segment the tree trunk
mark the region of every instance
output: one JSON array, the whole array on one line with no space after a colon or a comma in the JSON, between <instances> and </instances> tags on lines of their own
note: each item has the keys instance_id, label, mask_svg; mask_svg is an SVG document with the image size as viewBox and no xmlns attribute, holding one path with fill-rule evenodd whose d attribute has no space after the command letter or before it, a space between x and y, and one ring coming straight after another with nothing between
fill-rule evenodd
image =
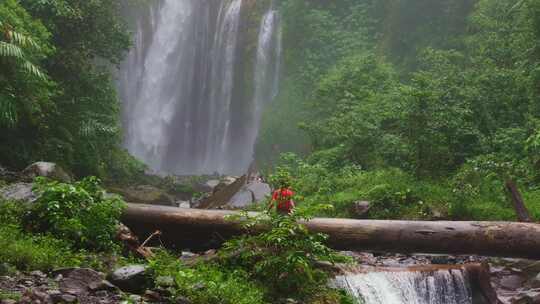
<instances>
[{"instance_id":1,"label":"tree trunk","mask_svg":"<svg viewBox=\"0 0 540 304\"><path fill-rule=\"evenodd\" d=\"M499 222L456 222L444 221L436 222L364 220L317 218L304 224L310 231L329 234L328 244L335 249L408 253L472 254L480 255L540 259L540 225L529 223ZM161 239L167 246L200 250L218 247L225 240L245 232L238 222L227 220L226 216L235 213L227 211L186 209L170 207L129 204L123 215L123 222L131 228L136 234L146 236L157 229L163 232Z\"/></svg>"},{"instance_id":2,"label":"tree trunk","mask_svg":"<svg viewBox=\"0 0 540 304\"><path fill-rule=\"evenodd\" d=\"M515 182L509 179L506 183L506 187L508 191L518 218L518 221L523 222L533 222L525 205L524 201L520 192L519 191L517 186Z\"/></svg>"}]
</instances>

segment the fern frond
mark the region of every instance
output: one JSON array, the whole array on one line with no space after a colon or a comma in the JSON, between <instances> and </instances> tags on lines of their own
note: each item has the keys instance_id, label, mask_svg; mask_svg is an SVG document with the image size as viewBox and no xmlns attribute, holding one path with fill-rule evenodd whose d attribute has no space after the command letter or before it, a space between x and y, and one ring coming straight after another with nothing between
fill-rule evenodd
<instances>
[{"instance_id":1,"label":"fern frond","mask_svg":"<svg viewBox=\"0 0 540 304\"><path fill-rule=\"evenodd\" d=\"M30 62L28 61L24 61L22 64L22 68L29 74L44 80L47 78L45 74L36 66Z\"/></svg>"},{"instance_id":2,"label":"fern frond","mask_svg":"<svg viewBox=\"0 0 540 304\"><path fill-rule=\"evenodd\" d=\"M8 96L1 94L0 95L0 125L11 127L15 126L16 123L18 119L17 113L14 105L12 100Z\"/></svg>"},{"instance_id":3,"label":"fern frond","mask_svg":"<svg viewBox=\"0 0 540 304\"><path fill-rule=\"evenodd\" d=\"M13 58L24 71L31 75L39 78L45 81L46 76L39 68L25 58L22 50L19 46L1 41L0 42L0 57L9 57Z\"/></svg>"},{"instance_id":4,"label":"fern frond","mask_svg":"<svg viewBox=\"0 0 540 304\"><path fill-rule=\"evenodd\" d=\"M22 50L19 46L13 44L0 41L0 57L13 57L17 59L24 59L24 54Z\"/></svg>"},{"instance_id":5,"label":"fern frond","mask_svg":"<svg viewBox=\"0 0 540 304\"><path fill-rule=\"evenodd\" d=\"M12 41L11 42L16 44L22 47L31 47L37 50L41 49L40 48L39 46L32 38L20 33L14 31L8 30L7 33L8 38Z\"/></svg>"},{"instance_id":6,"label":"fern frond","mask_svg":"<svg viewBox=\"0 0 540 304\"><path fill-rule=\"evenodd\" d=\"M100 135L109 136L113 136L117 134L119 130L117 126L106 124L94 119L88 119L81 124L80 133L83 137L94 137Z\"/></svg>"}]
</instances>

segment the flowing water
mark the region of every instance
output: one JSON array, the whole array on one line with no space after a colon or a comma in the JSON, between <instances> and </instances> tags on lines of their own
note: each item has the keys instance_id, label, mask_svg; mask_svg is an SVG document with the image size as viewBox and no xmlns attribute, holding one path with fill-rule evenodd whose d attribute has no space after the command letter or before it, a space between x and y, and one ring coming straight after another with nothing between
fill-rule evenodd
<instances>
[{"instance_id":1,"label":"flowing water","mask_svg":"<svg viewBox=\"0 0 540 304\"><path fill-rule=\"evenodd\" d=\"M467 274L464 270L454 269L452 270L441 270L429 272L419 271L379 272L356 273L352 273L337 277L334 282L334 286L346 289L353 297L360 300L360 303L371 304L472 304L472 294Z\"/></svg>"},{"instance_id":2,"label":"flowing water","mask_svg":"<svg viewBox=\"0 0 540 304\"><path fill-rule=\"evenodd\" d=\"M281 47L278 12L270 8L262 18L254 70L244 76L245 48L242 33L243 0L160 0L136 18L136 44L121 68L119 80L121 96L123 103L123 120L125 132L125 145L132 154L144 161L156 171L180 174L228 173L233 174L245 172L251 163L263 105L275 95L278 87ZM246 92L244 80L247 76L252 78L255 85L254 92Z\"/></svg>"},{"instance_id":3,"label":"flowing water","mask_svg":"<svg viewBox=\"0 0 540 304\"><path fill-rule=\"evenodd\" d=\"M251 143L244 152L242 159L251 161L254 153L254 144L256 141L263 109L265 105L277 96L279 88L279 70L282 50L281 43L280 17L278 11L271 8L263 17L261 23L258 40L257 56L254 73L254 82L255 86L253 102L251 103L252 111L250 117L250 124L247 129L247 142ZM248 163L244 163L242 167L250 166Z\"/></svg>"}]
</instances>

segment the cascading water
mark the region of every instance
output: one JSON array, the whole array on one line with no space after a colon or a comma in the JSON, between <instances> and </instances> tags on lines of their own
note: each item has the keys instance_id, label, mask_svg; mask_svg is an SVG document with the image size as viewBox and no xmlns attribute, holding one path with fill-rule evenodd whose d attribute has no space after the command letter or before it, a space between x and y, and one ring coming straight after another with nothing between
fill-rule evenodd
<instances>
[{"instance_id":1,"label":"cascading water","mask_svg":"<svg viewBox=\"0 0 540 304\"><path fill-rule=\"evenodd\" d=\"M334 284L336 287L343 288L362 303L367 304L472 304L472 292L465 270L453 269L451 270L440 270L431 272L413 271L381 272L353 273L336 277Z\"/></svg>"},{"instance_id":2,"label":"cascading water","mask_svg":"<svg viewBox=\"0 0 540 304\"><path fill-rule=\"evenodd\" d=\"M245 173L253 158L253 147L257 137L262 105L276 93L279 69L280 47L277 12L271 8L263 17L254 74L255 86L252 99L244 90L242 63L245 55L241 34L243 0L160 0L149 8L149 12L136 16L136 43L120 70L120 90L123 103L123 120L125 128L125 145L132 154L144 161L155 171L179 174L203 174L216 172L232 174Z\"/></svg>"},{"instance_id":3,"label":"cascading water","mask_svg":"<svg viewBox=\"0 0 540 304\"><path fill-rule=\"evenodd\" d=\"M265 105L277 96L279 88L279 70L282 50L281 43L281 32L279 12L271 7L262 18L259 34L258 41L257 55L254 73L254 80L255 86L250 124L247 130L247 142L252 143L244 152L242 159L251 162L254 152L254 147L258 134L259 127L263 109ZM250 164L246 162L241 166L246 168Z\"/></svg>"}]
</instances>

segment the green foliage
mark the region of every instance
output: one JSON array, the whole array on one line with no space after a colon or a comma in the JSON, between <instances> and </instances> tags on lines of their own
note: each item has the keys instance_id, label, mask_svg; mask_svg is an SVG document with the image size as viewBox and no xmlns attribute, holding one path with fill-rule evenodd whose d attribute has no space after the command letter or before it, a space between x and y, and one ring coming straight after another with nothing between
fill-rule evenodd
<instances>
[{"instance_id":1,"label":"green foliage","mask_svg":"<svg viewBox=\"0 0 540 304\"><path fill-rule=\"evenodd\" d=\"M68 184L56 182L50 182L39 178L36 190L42 193L40 197L32 207L27 215L25 224L34 232L48 233L71 244L75 249L90 249L100 251L113 251L119 247L115 241L115 237L119 220L124 204L118 197L106 198L104 190L100 187L98 178L90 177L73 184Z\"/></svg>"},{"instance_id":2,"label":"green foliage","mask_svg":"<svg viewBox=\"0 0 540 304\"><path fill-rule=\"evenodd\" d=\"M30 235L23 232L15 226L9 225L0 226L0 244L3 248L0 252L0 260L4 263L15 266L18 270L29 271L37 270L48 271L58 267L73 267L81 265L89 265L96 266L95 260L90 256L83 253L75 253L68 242L54 238L50 236Z\"/></svg>"},{"instance_id":3,"label":"green foliage","mask_svg":"<svg viewBox=\"0 0 540 304\"><path fill-rule=\"evenodd\" d=\"M16 169L21 168L38 159L56 162L79 176L97 175L107 180L109 170L114 171L113 176L127 176L133 171L133 161L118 155L122 153L120 146L121 134L119 125L119 106L110 66L119 63L130 44L129 35L120 14L122 2L109 0L87 1L65 0L50 1L30 0L19 1L7 0L0 3L0 53L5 56L0 56L0 123L10 127L10 132L0 133L0 157ZM125 164L117 164L112 168L112 163L125 160Z\"/></svg>"},{"instance_id":4,"label":"green foliage","mask_svg":"<svg viewBox=\"0 0 540 304\"><path fill-rule=\"evenodd\" d=\"M191 268L186 266L176 257L165 252L161 252L155 257L149 263L157 286L168 289L175 300L181 297L187 297L192 303L209 304L261 304L268 303L263 300L264 290L248 280L248 274L239 270L228 270L212 264L200 264ZM172 278L172 282L169 282L168 278Z\"/></svg>"},{"instance_id":5,"label":"green foliage","mask_svg":"<svg viewBox=\"0 0 540 304\"><path fill-rule=\"evenodd\" d=\"M347 259L334 252L324 244L327 237L321 234L311 234L300 221L310 220L303 211L297 209L291 216L284 216L273 212L251 217L246 213L240 215L244 221L244 226L251 235L246 235L227 242L224 246L223 256L227 264L231 267L243 269L252 277L268 288L269 297L274 300L286 295L290 297L305 298L319 289L324 289L328 278L325 272L317 268L317 262L326 261L333 263L347 261ZM257 234L258 230L262 226L269 229L264 232Z\"/></svg>"},{"instance_id":6,"label":"green foliage","mask_svg":"<svg viewBox=\"0 0 540 304\"><path fill-rule=\"evenodd\" d=\"M0 291L0 300L12 300L19 301L21 298L22 297L20 293L8 292Z\"/></svg>"},{"instance_id":7,"label":"green foliage","mask_svg":"<svg viewBox=\"0 0 540 304\"><path fill-rule=\"evenodd\" d=\"M0 221L2 225L0 228L0 245L2 248L0 255L1 267L13 267L18 270L25 271L37 270L48 271L60 267L68 267L85 266L102 268L102 264L96 256L85 251L76 251L68 240L61 240L49 235L29 234L23 230L23 220L26 214L29 212L28 207L18 202L10 202L0 201Z\"/></svg>"},{"instance_id":8,"label":"green foliage","mask_svg":"<svg viewBox=\"0 0 540 304\"><path fill-rule=\"evenodd\" d=\"M45 56L49 55L54 51L49 43L50 34L41 22L32 19L17 1L11 0L0 2L0 127L13 129L23 120L30 115L37 118L49 104L49 97L48 93L52 86L42 69L38 66Z\"/></svg>"}]
</instances>

